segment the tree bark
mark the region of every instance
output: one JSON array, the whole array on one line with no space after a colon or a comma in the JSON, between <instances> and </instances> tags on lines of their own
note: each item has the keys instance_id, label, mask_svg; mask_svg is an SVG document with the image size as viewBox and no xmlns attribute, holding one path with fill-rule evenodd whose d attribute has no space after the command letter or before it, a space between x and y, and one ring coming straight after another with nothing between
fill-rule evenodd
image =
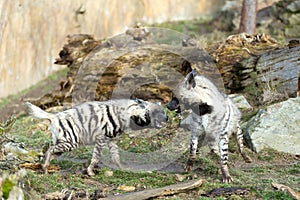
<instances>
[{"instance_id":1,"label":"tree bark","mask_svg":"<svg viewBox=\"0 0 300 200\"><path fill-rule=\"evenodd\" d=\"M250 34L255 34L256 28L256 19L257 7L258 1L256 0L243 0L240 25L239 33L243 33L244 32Z\"/></svg>"},{"instance_id":2,"label":"tree bark","mask_svg":"<svg viewBox=\"0 0 300 200\"><path fill-rule=\"evenodd\" d=\"M262 99L265 92L269 92L269 96L279 95L283 98L288 96L295 97L297 92L299 89L298 83L300 69L299 71L300 61L299 62L300 49L300 43L298 44L281 45L269 36L264 34L250 35L244 33L228 37L226 41L218 46L216 50L212 54L216 61L228 93L244 93L252 97L256 103L258 99ZM263 101L259 103L265 103Z\"/></svg>"}]
</instances>

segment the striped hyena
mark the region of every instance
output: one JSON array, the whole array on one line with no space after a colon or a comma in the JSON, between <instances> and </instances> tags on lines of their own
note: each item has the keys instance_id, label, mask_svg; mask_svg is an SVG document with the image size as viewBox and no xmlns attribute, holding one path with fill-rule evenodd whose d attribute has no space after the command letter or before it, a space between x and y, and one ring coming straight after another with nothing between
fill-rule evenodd
<instances>
[{"instance_id":1,"label":"striped hyena","mask_svg":"<svg viewBox=\"0 0 300 200\"><path fill-rule=\"evenodd\" d=\"M167 120L167 117L162 106L158 103L152 103L138 99L134 100L126 99L120 99L118 100L113 100L100 102L96 101L83 103L65 111L54 114L43 111L39 107L27 102L28 113L32 116L39 118L50 120L50 129L52 133L53 145L47 151L45 155L45 160L43 166L45 173L47 173L47 169L53 157L72 150L83 145L95 145L92 156L91 162L87 169L87 173L92 176L94 167L99 161L103 148L108 144L114 160L119 167L121 166L117 145L113 143L113 139L123 133L124 131L148 128L161 128Z\"/></svg>"},{"instance_id":2,"label":"striped hyena","mask_svg":"<svg viewBox=\"0 0 300 200\"><path fill-rule=\"evenodd\" d=\"M209 80L203 76L197 75L195 69L187 75L183 82L178 85L175 89L172 99L167 106L169 110L191 109L192 113L188 118L188 129L192 132L190 144L190 155L186 167L187 172L191 170L195 159L197 150L206 142L212 151L220 155L221 161L221 167L223 178L223 182L231 182L232 179L229 173L227 162L228 160L228 139L232 133L234 134L237 142L239 151L246 162L251 162L251 158L247 156L244 150L242 132L239 126L239 122L241 117L241 113L228 96L219 91L215 85Z\"/></svg>"}]
</instances>

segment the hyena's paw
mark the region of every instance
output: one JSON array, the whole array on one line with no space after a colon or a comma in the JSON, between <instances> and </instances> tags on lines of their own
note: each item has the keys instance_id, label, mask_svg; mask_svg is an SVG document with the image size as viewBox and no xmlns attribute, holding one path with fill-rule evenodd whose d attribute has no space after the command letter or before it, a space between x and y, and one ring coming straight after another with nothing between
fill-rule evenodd
<instances>
[{"instance_id":1,"label":"hyena's paw","mask_svg":"<svg viewBox=\"0 0 300 200\"><path fill-rule=\"evenodd\" d=\"M90 176L95 176L95 174L92 168L88 167L87 170L87 174Z\"/></svg>"},{"instance_id":2,"label":"hyena's paw","mask_svg":"<svg viewBox=\"0 0 300 200\"><path fill-rule=\"evenodd\" d=\"M233 182L233 178L228 174L227 175L223 175L223 177L222 182L225 183L232 183Z\"/></svg>"},{"instance_id":3,"label":"hyena's paw","mask_svg":"<svg viewBox=\"0 0 300 200\"><path fill-rule=\"evenodd\" d=\"M229 183L233 182L233 179L230 175L229 170L227 164L225 165L221 165L222 177L223 177L222 182L225 183Z\"/></svg>"},{"instance_id":4,"label":"hyena's paw","mask_svg":"<svg viewBox=\"0 0 300 200\"><path fill-rule=\"evenodd\" d=\"M242 156L245 162L247 163L251 163L252 161L251 157L250 157L245 153L243 154L242 155Z\"/></svg>"}]
</instances>

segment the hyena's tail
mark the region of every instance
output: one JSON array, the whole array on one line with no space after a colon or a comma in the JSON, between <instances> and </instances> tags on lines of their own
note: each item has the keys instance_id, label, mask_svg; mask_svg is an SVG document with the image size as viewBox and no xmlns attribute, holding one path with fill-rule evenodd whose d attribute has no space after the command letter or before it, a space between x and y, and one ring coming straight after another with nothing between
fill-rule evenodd
<instances>
[{"instance_id":1,"label":"hyena's tail","mask_svg":"<svg viewBox=\"0 0 300 200\"><path fill-rule=\"evenodd\" d=\"M47 119L51 120L52 117L53 119L54 114L48 113L44 111L38 107L28 102L25 103L25 104L27 108L28 114L34 117L42 119Z\"/></svg>"}]
</instances>

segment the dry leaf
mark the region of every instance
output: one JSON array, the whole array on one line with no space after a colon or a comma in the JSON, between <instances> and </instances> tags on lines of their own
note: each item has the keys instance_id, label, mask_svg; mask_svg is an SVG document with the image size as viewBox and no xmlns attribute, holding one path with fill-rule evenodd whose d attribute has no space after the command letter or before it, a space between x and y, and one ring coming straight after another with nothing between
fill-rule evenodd
<instances>
[{"instance_id":1,"label":"dry leaf","mask_svg":"<svg viewBox=\"0 0 300 200\"><path fill-rule=\"evenodd\" d=\"M120 186L119 185L117 189L122 191L129 192L134 191L136 189L135 186L131 186L121 185Z\"/></svg>"}]
</instances>

